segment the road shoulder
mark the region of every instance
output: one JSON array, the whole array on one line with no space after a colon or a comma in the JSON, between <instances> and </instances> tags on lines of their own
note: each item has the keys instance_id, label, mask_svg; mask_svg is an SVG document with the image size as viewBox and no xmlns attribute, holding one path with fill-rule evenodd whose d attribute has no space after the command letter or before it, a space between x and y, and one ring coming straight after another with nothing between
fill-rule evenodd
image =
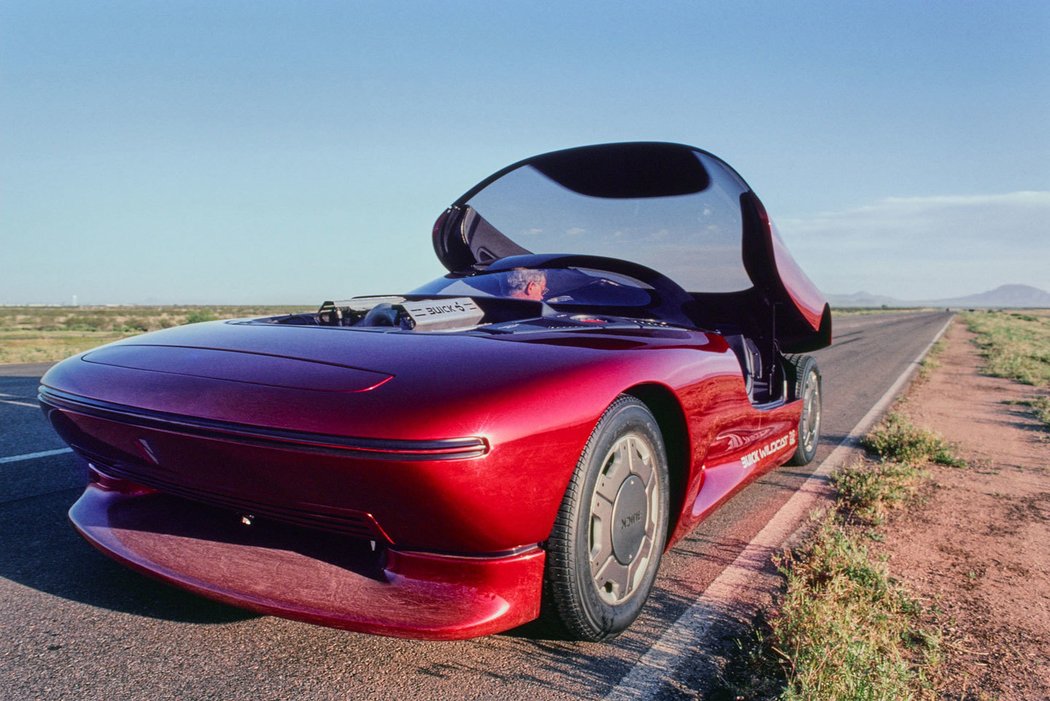
<instances>
[{"instance_id":1,"label":"road shoulder","mask_svg":"<svg viewBox=\"0 0 1050 701\"><path fill-rule=\"evenodd\" d=\"M969 465L966 469L929 465L930 479L919 504L899 514L888 527L882 549L895 576L927 603L945 632L942 688L956 698L1045 698L1050 688L1050 470L1047 466L1050 433L1016 404L1032 393L1032 388L1004 379L983 376L972 334L958 321L945 336L945 349L938 357L939 367L909 393L901 409L916 424L940 433Z\"/></svg>"}]
</instances>

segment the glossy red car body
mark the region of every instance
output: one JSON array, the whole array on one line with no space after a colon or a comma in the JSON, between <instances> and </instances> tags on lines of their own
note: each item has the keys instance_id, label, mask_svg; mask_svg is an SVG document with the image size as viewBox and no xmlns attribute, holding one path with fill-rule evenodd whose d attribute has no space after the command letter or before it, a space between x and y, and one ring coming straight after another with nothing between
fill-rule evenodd
<instances>
[{"instance_id":1,"label":"glossy red car body","mask_svg":"<svg viewBox=\"0 0 1050 701\"><path fill-rule=\"evenodd\" d=\"M265 613L366 632L422 638L459 638L488 634L523 624L538 616L547 539L569 481L597 420L620 394L636 395L652 410L666 441L672 482L670 544L753 478L788 459L795 450L802 402L771 389L770 402L756 402L745 387L740 360L719 330L724 321L685 323L604 313L589 317L536 302L480 299L489 319L497 308L501 323L445 332L324 325L314 320L277 319L196 324L131 338L69 359L48 371L39 393L42 406L58 432L90 466L91 483L69 514L79 533L102 551L131 567L209 597ZM738 318L745 331L771 297L791 309L779 318L778 346L817 347L830 341L830 315L824 299L789 257L755 196L745 191L744 256L768 261L750 289L691 296L715 317ZM447 264L447 230L460 211L454 207L438 222L436 248ZM558 266L549 256L536 264Z\"/></svg>"}]
</instances>

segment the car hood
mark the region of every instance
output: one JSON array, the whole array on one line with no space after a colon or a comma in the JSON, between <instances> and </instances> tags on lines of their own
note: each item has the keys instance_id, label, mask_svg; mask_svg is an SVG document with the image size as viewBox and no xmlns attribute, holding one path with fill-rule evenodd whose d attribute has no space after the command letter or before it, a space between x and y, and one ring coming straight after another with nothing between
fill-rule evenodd
<instances>
[{"instance_id":1,"label":"car hood","mask_svg":"<svg viewBox=\"0 0 1050 701\"><path fill-rule=\"evenodd\" d=\"M643 142L588 146L534 156L496 172L463 195L438 219L433 232L434 249L445 268L454 273L487 266L500 259L528 254L581 254L626 260L657 270L694 295L699 303L735 307L764 307L768 315L776 314L776 338L785 350L819 347L830 342L830 311L823 295L793 260L757 196L732 168L708 152L678 144Z\"/></svg>"},{"instance_id":2,"label":"car hood","mask_svg":"<svg viewBox=\"0 0 1050 701\"><path fill-rule=\"evenodd\" d=\"M191 416L206 420L331 435L417 440L477 435L489 402L527 406L543 397L560 396L596 375L593 369L609 363L610 372L623 372L624 351L661 347L699 349L721 356L726 346L719 338L669 329L637 330L635 339L606 334L504 334L384 332L339 328L283 326L265 323L220 321L179 327L134 337L81 354L56 365L41 379L41 393L168 416ZM653 353L634 353L637 362L648 362Z\"/></svg>"}]
</instances>

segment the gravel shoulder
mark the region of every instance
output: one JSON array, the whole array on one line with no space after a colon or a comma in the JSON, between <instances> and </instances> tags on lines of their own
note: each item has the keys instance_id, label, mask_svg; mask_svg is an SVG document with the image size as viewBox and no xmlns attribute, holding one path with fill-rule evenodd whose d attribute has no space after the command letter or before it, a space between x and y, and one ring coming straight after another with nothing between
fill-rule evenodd
<instances>
[{"instance_id":1,"label":"gravel shoulder","mask_svg":"<svg viewBox=\"0 0 1050 701\"><path fill-rule=\"evenodd\" d=\"M1032 396L1034 388L980 374L981 359L971 340L975 337L957 321L946 335L938 367L912 389L900 408L915 424L936 431L953 445L954 452L968 462L966 469L929 465L930 479L918 504L896 515L880 548L888 558L890 570L930 608L946 635L942 643L944 680L938 685L950 699L1044 699L1050 697L1050 433L1016 403Z\"/></svg>"}]
</instances>

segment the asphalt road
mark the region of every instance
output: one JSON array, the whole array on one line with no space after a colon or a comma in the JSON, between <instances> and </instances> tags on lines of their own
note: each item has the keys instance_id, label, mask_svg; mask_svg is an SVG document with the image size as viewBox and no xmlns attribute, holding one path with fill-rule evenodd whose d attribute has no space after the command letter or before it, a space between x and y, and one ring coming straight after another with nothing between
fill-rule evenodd
<instances>
[{"instance_id":1,"label":"asphalt road","mask_svg":"<svg viewBox=\"0 0 1050 701\"><path fill-rule=\"evenodd\" d=\"M4 458L64 448L35 406L36 386L45 366L0 366L0 699L182 699L491 698L565 699L601 697L629 672L636 661L739 552L807 477L812 468L784 467L772 472L735 497L665 557L656 590L638 624L619 638L603 645L557 641L535 626L470 641L424 642L360 635L249 613L189 595L124 569L92 549L73 532L64 515L79 493L81 479L75 459L68 453L11 462ZM835 345L816 354L824 376L824 438L817 462L836 446L940 329L948 317L941 312L845 316L835 320ZM677 695L669 680L667 696Z\"/></svg>"}]
</instances>

